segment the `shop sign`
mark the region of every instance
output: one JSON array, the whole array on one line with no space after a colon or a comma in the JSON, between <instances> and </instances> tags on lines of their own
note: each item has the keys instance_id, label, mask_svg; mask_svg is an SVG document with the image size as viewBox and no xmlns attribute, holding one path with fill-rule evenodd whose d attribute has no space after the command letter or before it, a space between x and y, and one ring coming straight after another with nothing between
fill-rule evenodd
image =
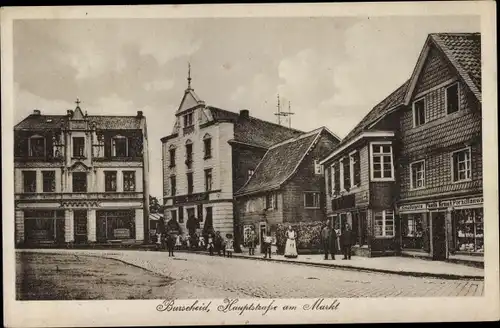
<instances>
[{"instance_id":1,"label":"shop sign","mask_svg":"<svg viewBox=\"0 0 500 328\"><path fill-rule=\"evenodd\" d=\"M173 200L174 205L177 205L185 203L202 201L210 199L209 198L209 194L207 193L195 193L195 194L176 196Z\"/></svg>"},{"instance_id":2,"label":"shop sign","mask_svg":"<svg viewBox=\"0 0 500 328\"><path fill-rule=\"evenodd\" d=\"M464 207L481 204L483 203L483 197L477 197L473 198L468 198L453 200L447 200L436 202L428 203L427 206L430 209L439 208L460 207Z\"/></svg>"},{"instance_id":3,"label":"shop sign","mask_svg":"<svg viewBox=\"0 0 500 328\"><path fill-rule=\"evenodd\" d=\"M125 228L117 228L119 229L114 229L114 237L118 239L130 238L130 230Z\"/></svg>"},{"instance_id":4,"label":"shop sign","mask_svg":"<svg viewBox=\"0 0 500 328\"><path fill-rule=\"evenodd\" d=\"M351 195L342 196L338 198L332 199L332 209L333 211L341 209L354 208L355 206L355 195L353 194L349 194Z\"/></svg>"},{"instance_id":5,"label":"shop sign","mask_svg":"<svg viewBox=\"0 0 500 328\"><path fill-rule=\"evenodd\" d=\"M427 210L427 208L426 204L411 204L407 205L403 205L399 207L399 212L423 212Z\"/></svg>"}]
</instances>

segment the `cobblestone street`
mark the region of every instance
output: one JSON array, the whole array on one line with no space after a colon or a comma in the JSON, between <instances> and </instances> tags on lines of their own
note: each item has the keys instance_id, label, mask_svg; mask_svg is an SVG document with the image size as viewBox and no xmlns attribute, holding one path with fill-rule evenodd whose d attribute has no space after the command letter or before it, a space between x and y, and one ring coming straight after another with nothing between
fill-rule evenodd
<instances>
[{"instance_id":1,"label":"cobblestone street","mask_svg":"<svg viewBox=\"0 0 500 328\"><path fill-rule=\"evenodd\" d=\"M179 253L173 258L169 258L166 252L125 251L47 250L48 254L55 252L99 256L119 260L174 279L181 284L187 283L194 288L203 288L204 293L198 297L218 297L222 294L233 297L250 298L312 298L316 297L335 298L370 297L433 297L456 296L482 296L484 292L484 280L449 280L419 277L407 277L397 275L315 267L311 266L233 258L212 257L204 255L185 253Z\"/></svg>"}]
</instances>

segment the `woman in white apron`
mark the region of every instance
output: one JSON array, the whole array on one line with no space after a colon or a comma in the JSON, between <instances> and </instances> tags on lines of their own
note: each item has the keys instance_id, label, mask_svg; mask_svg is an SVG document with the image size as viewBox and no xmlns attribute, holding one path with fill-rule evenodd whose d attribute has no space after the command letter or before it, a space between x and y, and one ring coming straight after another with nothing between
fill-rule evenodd
<instances>
[{"instance_id":1,"label":"woman in white apron","mask_svg":"<svg viewBox=\"0 0 500 328\"><path fill-rule=\"evenodd\" d=\"M297 258L298 254L297 255L296 240L296 233L292 228L290 225L286 233L287 238L284 256L287 258Z\"/></svg>"}]
</instances>

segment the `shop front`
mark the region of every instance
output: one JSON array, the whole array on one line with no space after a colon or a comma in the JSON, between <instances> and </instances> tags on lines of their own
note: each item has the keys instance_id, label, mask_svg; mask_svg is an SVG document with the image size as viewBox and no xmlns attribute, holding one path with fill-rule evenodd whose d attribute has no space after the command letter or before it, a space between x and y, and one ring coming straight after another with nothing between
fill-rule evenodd
<instances>
[{"instance_id":1,"label":"shop front","mask_svg":"<svg viewBox=\"0 0 500 328\"><path fill-rule=\"evenodd\" d=\"M411 204L403 204L398 207L399 216L401 221L401 238L402 252L413 253L417 252L425 254L435 260L444 260L455 254L466 255L484 255L484 229L483 206L483 196L460 198L436 200Z\"/></svg>"},{"instance_id":2,"label":"shop front","mask_svg":"<svg viewBox=\"0 0 500 328\"><path fill-rule=\"evenodd\" d=\"M135 210L99 210L96 212L97 218L97 242L120 241L135 239L135 227L136 225Z\"/></svg>"},{"instance_id":3,"label":"shop front","mask_svg":"<svg viewBox=\"0 0 500 328\"><path fill-rule=\"evenodd\" d=\"M25 241L26 244L61 244L65 242L65 224L64 211L56 210L24 210L24 217Z\"/></svg>"}]
</instances>

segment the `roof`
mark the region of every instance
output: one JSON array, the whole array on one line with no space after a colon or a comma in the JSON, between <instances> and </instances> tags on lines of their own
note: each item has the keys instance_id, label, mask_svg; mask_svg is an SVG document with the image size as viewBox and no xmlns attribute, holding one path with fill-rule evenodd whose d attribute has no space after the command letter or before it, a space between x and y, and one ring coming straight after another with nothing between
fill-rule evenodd
<instances>
[{"instance_id":1,"label":"roof","mask_svg":"<svg viewBox=\"0 0 500 328\"><path fill-rule=\"evenodd\" d=\"M69 117L66 115L41 115L31 114L15 126L13 130L41 130L60 129L69 122ZM94 122L96 125L96 129L107 130L134 130L141 129L141 117L135 116L86 116L91 126Z\"/></svg>"},{"instance_id":2,"label":"roof","mask_svg":"<svg viewBox=\"0 0 500 328\"><path fill-rule=\"evenodd\" d=\"M287 140L271 147L266 153L256 168L254 173L244 186L239 190L235 194L240 196L260 192L277 189L293 175L309 150L315 143L324 128L320 128L303 135Z\"/></svg>"},{"instance_id":3,"label":"roof","mask_svg":"<svg viewBox=\"0 0 500 328\"><path fill-rule=\"evenodd\" d=\"M268 148L275 144L304 134L305 132L259 119L251 116L243 117L238 113L210 106L206 107L211 111L214 121L230 121L234 123L234 141L246 144L254 145Z\"/></svg>"},{"instance_id":4,"label":"roof","mask_svg":"<svg viewBox=\"0 0 500 328\"><path fill-rule=\"evenodd\" d=\"M194 91L194 89L189 88L185 90L185 93L178 108L177 113L180 113L184 111L195 107L201 104L203 104L203 102Z\"/></svg>"}]
</instances>

